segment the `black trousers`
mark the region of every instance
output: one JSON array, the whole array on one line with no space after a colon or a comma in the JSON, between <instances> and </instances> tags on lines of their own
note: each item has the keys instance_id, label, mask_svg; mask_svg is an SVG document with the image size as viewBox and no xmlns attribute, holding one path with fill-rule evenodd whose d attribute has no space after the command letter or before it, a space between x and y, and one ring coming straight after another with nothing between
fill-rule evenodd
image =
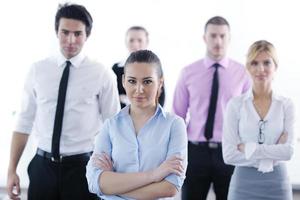
<instances>
[{"instance_id":1,"label":"black trousers","mask_svg":"<svg viewBox=\"0 0 300 200\"><path fill-rule=\"evenodd\" d=\"M222 155L222 150L221 146L214 148L209 148L209 146L192 144L193 143L189 142L188 147L188 164L186 178L182 188L182 200L205 200L209 191L212 182L213 184L213 188L216 195L216 200L226 200L231 176L233 172L234 167L224 163Z\"/></svg>"},{"instance_id":2,"label":"black trousers","mask_svg":"<svg viewBox=\"0 0 300 200\"><path fill-rule=\"evenodd\" d=\"M28 195L28 200L91 200L98 199L96 195L89 193L88 188L87 181L85 176L86 172L86 165L89 159L69 162L56 163L47 158L42 157L36 154L31 161L28 167L29 182Z\"/></svg>"}]
</instances>

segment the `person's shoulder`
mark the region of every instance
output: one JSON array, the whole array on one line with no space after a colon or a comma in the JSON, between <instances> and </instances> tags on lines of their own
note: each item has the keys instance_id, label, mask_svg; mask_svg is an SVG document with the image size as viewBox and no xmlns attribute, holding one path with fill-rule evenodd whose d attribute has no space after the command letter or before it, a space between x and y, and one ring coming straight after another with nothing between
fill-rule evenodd
<instances>
[{"instance_id":1,"label":"person's shoulder","mask_svg":"<svg viewBox=\"0 0 300 200\"><path fill-rule=\"evenodd\" d=\"M296 108L294 103L292 99L289 97L284 96L275 94L273 94L273 100L277 101L277 102L276 106L277 105L282 108L283 108L284 112L284 113L288 113L294 115L295 115Z\"/></svg>"},{"instance_id":2,"label":"person's shoulder","mask_svg":"<svg viewBox=\"0 0 300 200\"><path fill-rule=\"evenodd\" d=\"M40 59L33 62L31 66L36 69L48 67L53 65L57 65L57 61L54 56L48 56L50 57L45 57Z\"/></svg>"},{"instance_id":3,"label":"person's shoulder","mask_svg":"<svg viewBox=\"0 0 300 200\"><path fill-rule=\"evenodd\" d=\"M122 111L120 111L118 112L113 115L108 119L110 123L117 121L121 118L123 117Z\"/></svg>"},{"instance_id":4,"label":"person's shoulder","mask_svg":"<svg viewBox=\"0 0 300 200\"><path fill-rule=\"evenodd\" d=\"M125 121L128 116L128 109L129 109L127 105L126 107L125 107L110 117L111 118L106 119L106 122L108 126L115 127L119 127L124 125L124 123L121 123Z\"/></svg>"},{"instance_id":5,"label":"person's shoulder","mask_svg":"<svg viewBox=\"0 0 300 200\"><path fill-rule=\"evenodd\" d=\"M165 115L164 120L166 121L160 122L164 125L161 125L172 129L172 127L176 129L176 130L186 130L186 124L183 118L179 116L172 112L165 112ZM184 133L186 136L186 132L185 131L183 132L180 133Z\"/></svg>"},{"instance_id":6,"label":"person's shoulder","mask_svg":"<svg viewBox=\"0 0 300 200\"><path fill-rule=\"evenodd\" d=\"M240 95L239 95L231 98L228 102L227 107L239 108L243 103L245 101L248 99L249 94L245 93Z\"/></svg>"},{"instance_id":7,"label":"person's shoulder","mask_svg":"<svg viewBox=\"0 0 300 200\"><path fill-rule=\"evenodd\" d=\"M204 66L204 59L199 59L195 61L194 61L191 63L185 66L183 69L187 70L191 70L195 68L198 68Z\"/></svg>"},{"instance_id":8,"label":"person's shoulder","mask_svg":"<svg viewBox=\"0 0 300 200\"><path fill-rule=\"evenodd\" d=\"M113 71L108 67L104 66L101 62L96 59L88 57L85 57L85 58L82 64L84 68L85 67L93 68L93 70L94 72L99 74L100 76L104 78L107 77L113 77L114 75Z\"/></svg>"},{"instance_id":9,"label":"person's shoulder","mask_svg":"<svg viewBox=\"0 0 300 200\"><path fill-rule=\"evenodd\" d=\"M104 120L106 121L104 123L108 124L106 125L118 124L118 122L120 119L121 116L122 118L122 111L119 111L110 117Z\"/></svg>"},{"instance_id":10,"label":"person's shoulder","mask_svg":"<svg viewBox=\"0 0 300 200\"><path fill-rule=\"evenodd\" d=\"M291 98L289 97L288 97L281 95L275 94L274 93L273 98L278 101L287 106L293 106L294 103L293 102Z\"/></svg>"},{"instance_id":11,"label":"person's shoulder","mask_svg":"<svg viewBox=\"0 0 300 200\"><path fill-rule=\"evenodd\" d=\"M230 68L231 69L237 72L237 71L242 72L246 73L244 72L246 72L246 68L245 65L244 65L238 61L234 60L235 59L228 58L228 65Z\"/></svg>"},{"instance_id":12,"label":"person's shoulder","mask_svg":"<svg viewBox=\"0 0 300 200\"><path fill-rule=\"evenodd\" d=\"M229 101L236 103L241 102L246 100L248 95L245 93L243 94L241 94L237 96L232 97Z\"/></svg>"},{"instance_id":13,"label":"person's shoulder","mask_svg":"<svg viewBox=\"0 0 300 200\"><path fill-rule=\"evenodd\" d=\"M165 113L164 111L165 118L167 121L171 121L174 122L175 121L184 123L184 120L179 116L174 113L165 111Z\"/></svg>"},{"instance_id":14,"label":"person's shoulder","mask_svg":"<svg viewBox=\"0 0 300 200\"><path fill-rule=\"evenodd\" d=\"M204 59L201 59L197 60L187 65L182 68L181 73L184 76L189 76L194 74L198 74L194 72L198 72L203 70L201 69L203 69L205 65L204 64Z\"/></svg>"},{"instance_id":15,"label":"person's shoulder","mask_svg":"<svg viewBox=\"0 0 300 200\"><path fill-rule=\"evenodd\" d=\"M243 76L248 76L248 74L245 66L239 62L235 60L228 58L228 69L233 73L237 75L240 74L238 75L245 77ZM236 76L234 77L238 77L240 76ZM247 80L246 78L245 80Z\"/></svg>"},{"instance_id":16,"label":"person's shoulder","mask_svg":"<svg viewBox=\"0 0 300 200\"><path fill-rule=\"evenodd\" d=\"M106 69L104 65L99 61L97 59L86 56L83 61L82 64L83 65L89 67L93 67L101 69L99 70L104 70Z\"/></svg>"},{"instance_id":17,"label":"person's shoulder","mask_svg":"<svg viewBox=\"0 0 300 200\"><path fill-rule=\"evenodd\" d=\"M234 59L230 57L226 57L228 60L230 64L235 64L235 65L243 67L244 65L240 62L235 59Z\"/></svg>"},{"instance_id":18,"label":"person's shoulder","mask_svg":"<svg viewBox=\"0 0 300 200\"><path fill-rule=\"evenodd\" d=\"M245 66L241 63L238 61L231 58L228 58L229 66L235 67L238 68L245 68Z\"/></svg>"}]
</instances>

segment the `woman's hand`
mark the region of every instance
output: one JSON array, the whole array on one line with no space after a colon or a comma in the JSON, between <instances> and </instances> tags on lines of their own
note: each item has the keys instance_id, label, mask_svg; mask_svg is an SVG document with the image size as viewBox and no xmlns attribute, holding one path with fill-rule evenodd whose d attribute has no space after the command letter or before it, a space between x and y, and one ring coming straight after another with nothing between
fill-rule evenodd
<instances>
[{"instance_id":1,"label":"woman's hand","mask_svg":"<svg viewBox=\"0 0 300 200\"><path fill-rule=\"evenodd\" d=\"M183 159L180 156L176 155L175 155L166 160L157 168L152 171L152 176L154 180L154 182L158 182L160 181L170 174L175 174L179 176L181 176L184 171L184 169L182 163Z\"/></svg>"},{"instance_id":2,"label":"woman's hand","mask_svg":"<svg viewBox=\"0 0 300 200\"><path fill-rule=\"evenodd\" d=\"M287 141L288 137L288 133L284 132L280 135L280 136L277 142L277 144L285 144Z\"/></svg>"},{"instance_id":3,"label":"woman's hand","mask_svg":"<svg viewBox=\"0 0 300 200\"><path fill-rule=\"evenodd\" d=\"M237 145L237 149L241 152L244 153L245 151L245 144L243 143L241 143Z\"/></svg>"},{"instance_id":4,"label":"woman's hand","mask_svg":"<svg viewBox=\"0 0 300 200\"><path fill-rule=\"evenodd\" d=\"M92 157L93 165L96 167L100 168L104 171L113 171L113 163L109 155L103 152L104 153L98 154L94 154Z\"/></svg>"}]
</instances>

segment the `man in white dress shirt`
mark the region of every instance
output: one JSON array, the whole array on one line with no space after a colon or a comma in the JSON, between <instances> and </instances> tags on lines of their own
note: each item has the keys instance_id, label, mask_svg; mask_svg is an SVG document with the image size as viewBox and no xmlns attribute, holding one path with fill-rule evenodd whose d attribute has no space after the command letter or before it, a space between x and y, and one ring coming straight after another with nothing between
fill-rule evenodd
<instances>
[{"instance_id":1,"label":"man in white dress shirt","mask_svg":"<svg viewBox=\"0 0 300 200\"><path fill-rule=\"evenodd\" d=\"M8 172L7 187L8 196L12 199L18 199L20 192L20 181L16 171L19 160L26 145L29 134L35 133L38 143L37 152L28 167L29 181L28 200L83 199L94 199L98 198L89 192L85 175L85 168L92 150L94 137L100 130L103 121L116 113L119 109L119 104L116 80L112 72L96 62L83 55L82 49L91 32L92 26L92 17L84 6L73 4L64 4L59 7L55 19L55 29L59 43L60 51L58 55L36 62L32 67L25 83L21 109L15 130L12 137L11 152Z\"/></svg>"}]
</instances>

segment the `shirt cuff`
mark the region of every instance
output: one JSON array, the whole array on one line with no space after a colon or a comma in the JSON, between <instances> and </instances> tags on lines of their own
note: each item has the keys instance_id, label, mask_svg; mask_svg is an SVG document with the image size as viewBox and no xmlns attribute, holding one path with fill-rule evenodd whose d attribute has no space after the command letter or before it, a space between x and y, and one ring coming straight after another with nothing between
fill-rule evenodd
<instances>
[{"instance_id":1,"label":"shirt cuff","mask_svg":"<svg viewBox=\"0 0 300 200\"><path fill-rule=\"evenodd\" d=\"M31 126L23 125L25 124L20 125L22 124L17 124L14 129L15 133L16 132L27 134L29 135L31 133L32 129L32 127Z\"/></svg>"},{"instance_id":2,"label":"shirt cuff","mask_svg":"<svg viewBox=\"0 0 300 200\"><path fill-rule=\"evenodd\" d=\"M178 191L180 190L183 184L185 177L174 175L176 174L172 174L168 175L165 179L167 181L172 184L176 187Z\"/></svg>"},{"instance_id":3,"label":"shirt cuff","mask_svg":"<svg viewBox=\"0 0 300 200\"><path fill-rule=\"evenodd\" d=\"M99 178L101 174L103 171L98 168L93 167L88 165L87 168L87 172L86 176L90 192L95 194L99 197L104 194L102 192L100 189L99 182Z\"/></svg>"},{"instance_id":4,"label":"shirt cuff","mask_svg":"<svg viewBox=\"0 0 300 200\"><path fill-rule=\"evenodd\" d=\"M257 147L257 143L251 142L247 143L245 143L245 157L248 161L249 160L251 156L252 156L255 151Z\"/></svg>"},{"instance_id":5,"label":"shirt cuff","mask_svg":"<svg viewBox=\"0 0 300 200\"><path fill-rule=\"evenodd\" d=\"M259 171L263 173L272 172L273 170L273 160L269 159L263 159L265 160L260 160L258 168L258 172Z\"/></svg>"}]
</instances>

